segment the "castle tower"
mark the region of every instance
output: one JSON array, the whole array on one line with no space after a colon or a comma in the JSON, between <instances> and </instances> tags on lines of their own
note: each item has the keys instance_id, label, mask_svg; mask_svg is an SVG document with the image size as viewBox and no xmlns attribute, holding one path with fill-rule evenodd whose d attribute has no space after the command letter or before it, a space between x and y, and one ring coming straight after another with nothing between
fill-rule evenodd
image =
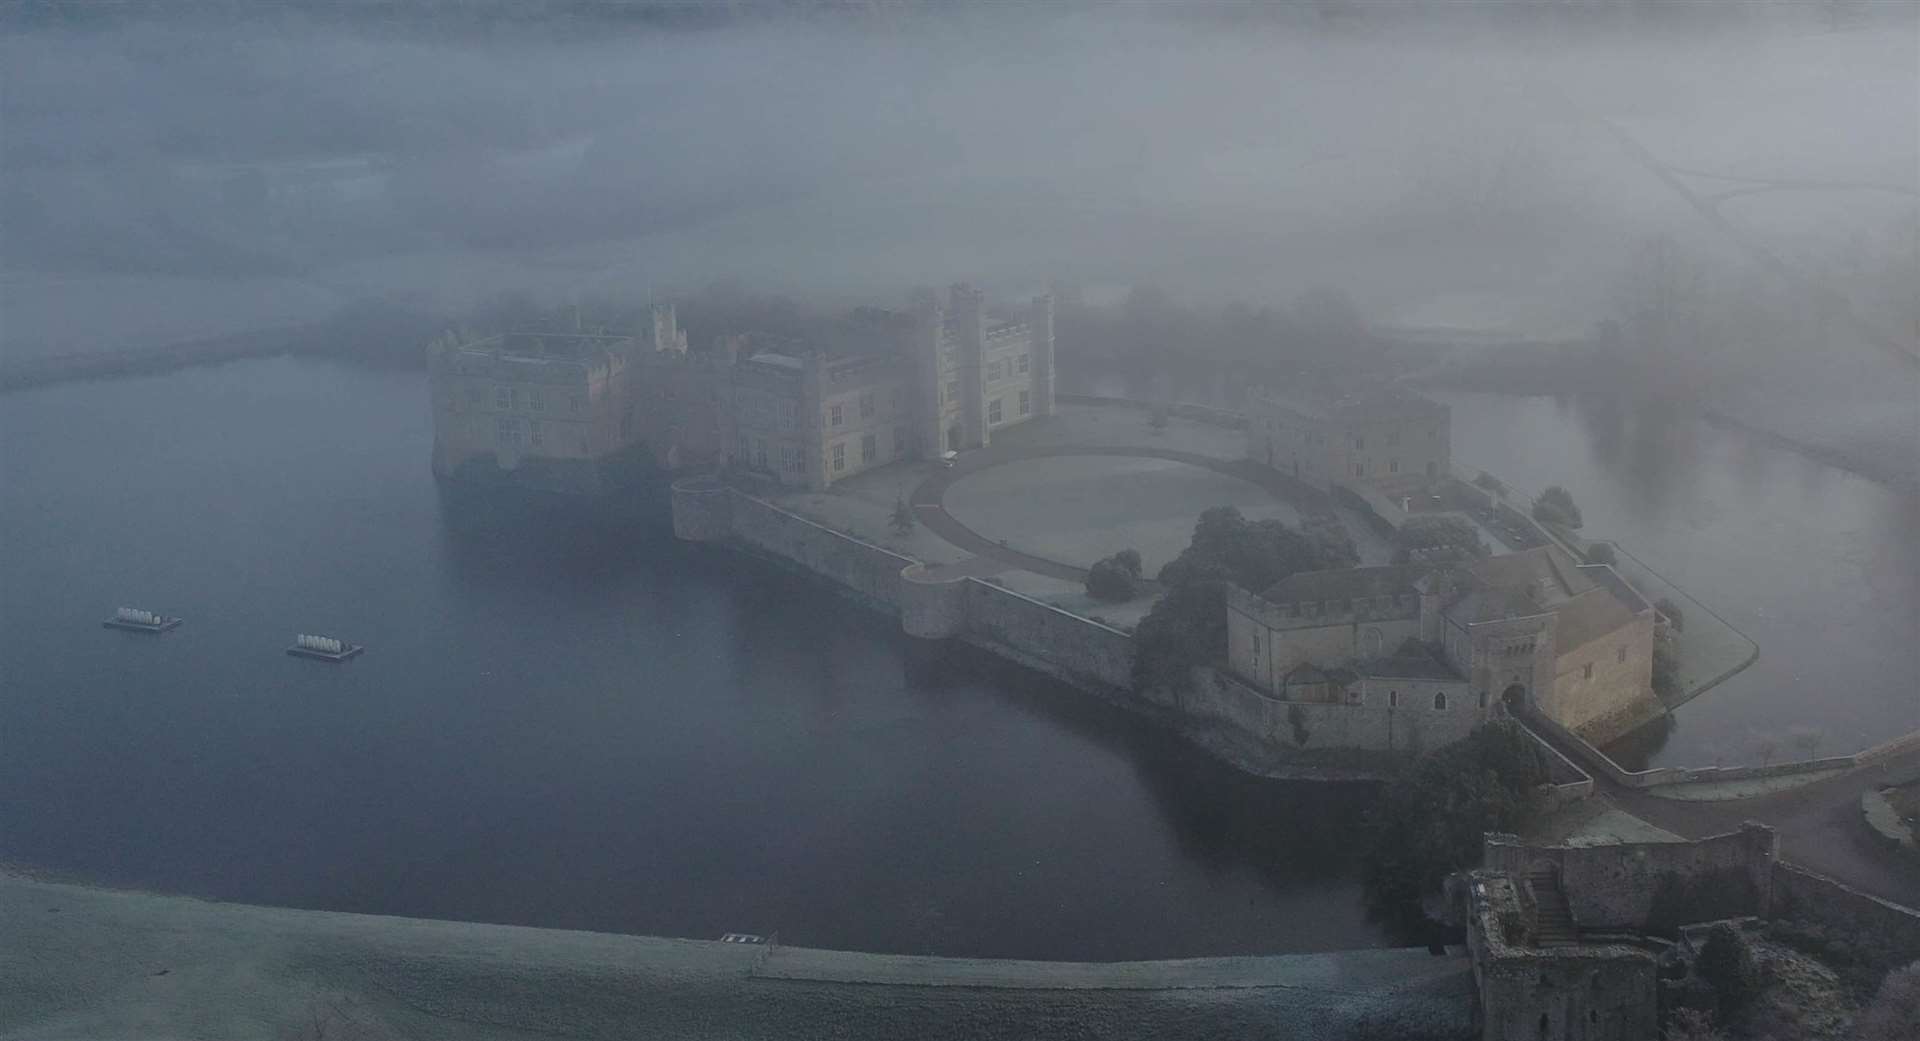
<instances>
[{"instance_id":1,"label":"castle tower","mask_svg":"<svg viewBox=\"0 0 1920 1041\"><path fill-rule=\"evenodd\" d=\"M818 350L802 357L803 366L798 421L802 437L802 464L806 487L811 491L824 491L829 483L827 464L823 408L826 391L826 357Z\"/></svg>"},{"instance_id":2,"label":"castle tower","mask_svg":"<svg viewBox=\"0 0 1920 1041\"><path fill-rule=\"evenodd\" d=\"M950 290L950 308L953 315L954 342L957 349L954 365L960 385L960 414L963 448L983 448L988 442L984 392L985 342L985 294L965 283L956 283Z\"/></svg>"},{"instance_id":3,"label":"castle tower","mask_svg":"<svg viewBox=\"0 0 1920 1041\"><path fill-rule=\"evenodd\" d=\"M1055 300L1050 293L1034 298L1030 315L1033 412L1035 416L1051 416L1055 410L1054 328Z\"/></svg>"},{"instance_id":4,"label":"castle tower","mask_svg":"<svg viewBox=\"0 0 1920 1041\"><path fill-rule=\"evenodd\" d=\"M945 312L935 292L929 289L912 294L910 308L917 322L910 348L913 361L914 382L911 389L915 451L922 458L937 459L947 448L942 390L945 380L942 363L942 347Z\"/></svg>"},{"instance_id":5,"label":"castle tower","mask_svg":"<svg viewBox=\"0 0 1920 1041\"><path fill-rule=\"evenodd\" d=\"M651 333L651 344L656 351L674 353L683 356L687 353L688 344L686 333L677 326L675 305L671 303L651 305L652 328Z\"/></svg>"}]
</instances>

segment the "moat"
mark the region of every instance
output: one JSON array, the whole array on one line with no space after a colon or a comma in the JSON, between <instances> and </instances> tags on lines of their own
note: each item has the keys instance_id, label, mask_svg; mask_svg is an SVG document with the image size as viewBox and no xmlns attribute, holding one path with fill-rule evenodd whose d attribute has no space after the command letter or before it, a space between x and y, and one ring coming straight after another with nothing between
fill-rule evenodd
<instances>
[{"instance_id":1,"label":"moat","mask_svg":"<svg viewBox=\"0 0 1920 1041\"><path fill-rule=\"evenodd\" d=\"M953 954L1095 959L1315 950L1396 942L1366 921L1344 851L1364 790L1255 781L1219 765L1148 725L976 651L914 645L889 622L757 563L674 543L654 504L595 519L558 503L511 503L444 493L428 477L423 375L272 360L8 395L0 420L4 444L4 701L0 703L0 859L28 868L154 889L300 906L691 936L747 929L814 946ZM1828 751L1845 751L1920 723L1900 681L1912 671L1915 503L1877 485L1693 419L1598 413L1582 402L1452 396L1460 458L1532 487L1559 481L1586 492L1589 522L1715 605L1766 647L1754 669L1685 708L1653 761L1691 762L1770 727L1820 723ZM301 662L278 653L293 632L348 632L372 650L344 668ZM186 627L158 639L100 631L96 615L126 601L187 616Z\"/></svg>"}]
</instances>

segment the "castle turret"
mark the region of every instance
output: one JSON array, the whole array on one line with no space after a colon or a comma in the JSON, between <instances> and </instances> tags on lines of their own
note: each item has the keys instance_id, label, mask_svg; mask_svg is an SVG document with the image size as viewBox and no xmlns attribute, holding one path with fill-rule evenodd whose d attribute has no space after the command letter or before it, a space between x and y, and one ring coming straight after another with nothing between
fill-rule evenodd
<instances>
[{"instance_id":1,"label":"castle turret","mask_svg":"<svg viewBox=\"0 0 1920 1041\"><path fill-rule=\"evenodd\" d=\"M1033 412L1036 416L1053 415L1055 405L1054 331L1055 301L1050 293L1034 298L1030 320Z\"/></svg>"},{"instance_id":2,"label":"castle turret","mask_svg":"<svg viewBox=\"0 0 1920 1041\"><path fill-rule=\"evenodd\" d=\"M964 446L972 448L984 447L988 442L984 389L984 376L986 345L984 293L965 283L956 283L950 289L950 307L952 312L954 341L957 348L955 363L961 391L961 418Z\"/></svg>"},{"instance_id":3,"label":"castle turret","mask_svg":"<svg viewBox=\"0 0 1920 1041\"><path fill-rule=\"evenodd\" d=\"M943 387L946 379L942 367L942 350L945 312L935 291L929 289L912 294L910 307L917 323L913 334L914 378L913 394L918 428L914 440L916 450L926 458L938 458L947 448Z\"/></svg>"}]
</instances>

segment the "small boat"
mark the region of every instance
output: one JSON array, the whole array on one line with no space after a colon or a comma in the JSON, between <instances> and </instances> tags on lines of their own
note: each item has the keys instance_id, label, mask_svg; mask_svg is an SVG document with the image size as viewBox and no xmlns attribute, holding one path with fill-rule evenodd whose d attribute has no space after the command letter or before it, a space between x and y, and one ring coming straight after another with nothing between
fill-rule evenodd
<instances>
[{"instance_id":1,"label":"small boat","mask_svg":"<svg viewBox=\"0 0 1920 1041\"><path fill-rule=\"evenodd\" d=\"M145 610L126 607L116 608L115 616L102 622L103 627L146 633L162 633L177 627L183 622L181 618L161 615Z\"/></svg>"},{"instance_id":2,"label":"small boat","mask_svg":"<svg viewBox=\"0 0 1920 1041\"><path fill-rule=\"evenodd\" d=\"M311 634L297 634L295 643L285 650L291 656L338 662L346 661L364 652L364 647L338 638Z\"/></svg>"}]
</instances>

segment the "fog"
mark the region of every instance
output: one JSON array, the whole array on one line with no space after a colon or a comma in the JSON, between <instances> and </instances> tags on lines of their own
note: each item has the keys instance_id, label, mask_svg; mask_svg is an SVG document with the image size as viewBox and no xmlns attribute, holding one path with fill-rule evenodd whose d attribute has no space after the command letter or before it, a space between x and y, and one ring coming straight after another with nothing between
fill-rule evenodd
<instances>
[{"instance_id":1,"label":"fog","mask_svg":"<svg viewBox=\"0 0 1920 1041\"><path fill-rule=\"evenodd\" d=\"M1141 476L1112 500L1038 478L971 495L1073 533L1088 557L997 568L1028 533L937 545L925 563L1135 633L1154 597L1095 604L1078 570L1138 540L1117 516L1150 499L1176 536L1245 462L1246 424L1169 400L1238 408L1248 388L1315 367L1412 385L1448 407L1450 465L1525 504L1550 486L1578 496L1594 548L1686 602L1691 697L1608 750L1629 768L1769 764L1788 747L1845 756L1915 728L1920 542L1920 6L1907 2L1539 2L1063 3L496 0L247 6L203 0L177 6L29 3L0 6L0 531L0 732L21 735L0 774L1 891L11 865L228 901L691 936L741 929L832 949L1105 960L1411 943L1363 913L1352 834L1362 805L1239 775L1168 733L954 641L908 640L894 623L673 537L664 480L601 511L477 492L443 476L433 399L465 416L422 370L429 336L569 303L636 318L647 300L674 301L694 347L966 280L1002 309L1057 291L1058 384L1021 383L1014 427L1036 393L1127 395L1153 408L1073 406L1002 441L1036 460L1105 452ZM947 485L987 458L915 432L913 482L807 495L813 524L908 555L939 541ZM1776 814L1785 856L1886 896L1879 851L1831 839L1861 771ZM94 608L118 602L182 612L182 629L99 647ZM278 654L281 630L366 638L364 659L324 665ZM18 391L83 375L175 366L203 341L238 342L249 362ZM1654 824L1741 819L1628 792ZM1417 559L1341 502L1372 563ZM520 427L474 417L487 474ZM534 392L530 445L561 398Z\"/></svg>"},{"instance_id":2,"label":"fog","mask_svg":"<svg viewBox=\"0 0 1920 1041\"><path fill-rule=\"evenodd\" d=\"M1713 394L1716 406L1813 445L1867 445L1885 474L1915 421L1918 240L1915 10L1910 5L1778 4L1676 11L1623 3L1572 7L1330 4L1267 11L1242 7L1062 6L1039 13L933 6L560 6L277 8L265 14L192 7L165 18L62 8L13 10L0 55L5 84L3 340L9 358L134 349L396 307L430 327L510 292L542 300L678 298L721 280L816 303L893 302L912 286L967 279L1003 295L1059 284L1096 307L1143 285L1191 307L1285 307L1313 294L1340 296L1379 337L1453 343L1608 339L1642 350L1613 382ZM1840 420L1811 399L1850 401ZM1253 341L1240 355L1291 349Z\"/></svg>"}]
</instances>

